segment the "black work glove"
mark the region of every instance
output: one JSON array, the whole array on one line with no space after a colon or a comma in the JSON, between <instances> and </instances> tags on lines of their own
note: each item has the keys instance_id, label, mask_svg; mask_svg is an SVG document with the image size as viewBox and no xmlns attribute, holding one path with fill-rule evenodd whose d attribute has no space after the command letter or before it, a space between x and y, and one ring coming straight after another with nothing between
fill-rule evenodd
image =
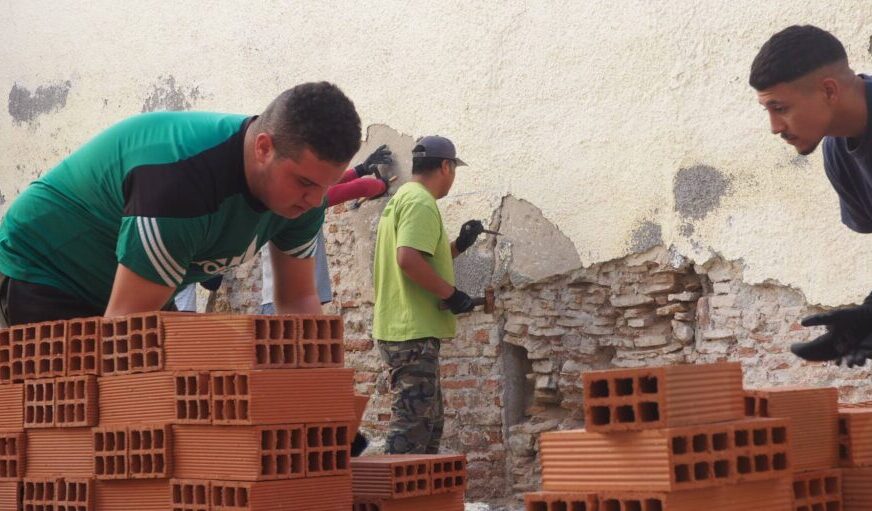
<instances>
[{"instance_id":1,"label":"black work glove","mask_svg":"<svg viewBox=\"0 0 872 511\"><path fill-rule=\"evenodd\" d=\"M872 294L864 300L862 305L838 309L806 317L800 322L804 326L827 326L827 332L807 343L796 343L791 346L791 351L796 355L806 360L815 361L832 361L852 367L856 365L862 366L872 353Z\"/></svg>"},{"instance_id":2,"label":"black work glove","mask_svg":"<svg viewBox=\"0 0 872 511\"><path fill-rule=\"evenodd\" d=\"M463 224L459 234L455 241L455 246L459 253L462 253L475 243L476 239L484 230L482 222L475 220L470 220Z\"/></svg>"},{"instance_id":3,"label":"black work glove","mask_svg":"<svg viewBox=\"0 0 872 511\"><path fill-rule=\"evenodd\" d=\"M462 291L455 288L454 292L447 298L443 301L451 311L454 314L462 314L471 311L474 307L474 303L471 297Z\"/></svg>"},{"instance_id":4,"label":"black work glove","mask_svg":"<svg viewBox=\"0 0 872 511\"><path fill-rule=\"evenodd\" d=\"M361 163L354 167L358 177L361 177L372 174L377 169L376 165L392 163L391 151L388 149L386 144L380 146Z\"/></svg>"}]
</instances>

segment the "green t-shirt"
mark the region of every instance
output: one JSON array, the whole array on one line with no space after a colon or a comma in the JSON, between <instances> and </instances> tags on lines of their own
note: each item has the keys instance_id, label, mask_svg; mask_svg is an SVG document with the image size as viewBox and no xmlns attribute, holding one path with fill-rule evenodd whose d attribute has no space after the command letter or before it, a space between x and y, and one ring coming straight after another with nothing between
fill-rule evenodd
<instances>
[{"instance_id":1,"label":"green t-shirt","mask_svg":"<svg viewBox=\"0 0 872 511\"><path fill-rule=\"evenodd\" d=\"M402 341L430 337L445 339L454 337L456 332L456 319L449 310L439 310L439 298L412 281L402 271L397 262L397 247L410 247L422 252L429 263L438 274L450 284L454 285L454 271L450 243L435 199L423 185L413 182L403 184L387 204L379 221L374 264L374 279L375 301L373 325L373 338L386 341Z\"/></svg>"},{"instance_id":2,"label":"green t-shirt","mask_svg":"<svg viewBox=\"0 0 872 511\"><path fill-rule=\"evenodd\" d=\"M251 118L242 115L201 112L161 112L133 116L111 127L92 139L23 191L12 204L0 224L0 273L23 281L56 287L101 308L107 306L118 262L145 278L162 285L181 288L191 283L203 281L255 257L260 247L270 240L289 255L303 258L312 256L324 216L324 207L315 208L295 219L287 219L272 213L248 191L243 165L243 140Z\"/></svg>"}]
</instances>

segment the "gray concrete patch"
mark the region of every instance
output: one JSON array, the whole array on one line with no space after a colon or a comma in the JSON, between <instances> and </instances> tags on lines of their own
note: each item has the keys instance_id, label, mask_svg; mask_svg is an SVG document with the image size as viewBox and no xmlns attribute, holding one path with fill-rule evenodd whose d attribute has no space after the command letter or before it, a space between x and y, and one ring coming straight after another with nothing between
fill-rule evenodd
<instances>
[{"instance_id":1,"label":"gray concrete patch","mask_svg":"<svg viewBox=\"0 0 872 511\"><path fill-rule=\"evenodd\" d=\"M186 90L182 86L177 86L174 76L170 75L166 77L161 76L152 86L152 90L146 98L142 108L142 112L165 111L175 111L190 110L193 102L200 98L200 94L199 87L192 87Z\"/></svg>"},{"instance_id":2,"label":"gray concrete patch","mask_svg":"<svg viewBox=\"0 0 872 511\"><path fill-rule=\"evenodd\" d=\"M697 165L692 167L680 169L674 179L673 191L676 211L683 217L695 220L700 220L719 207L722 197L728 193L731 183L731 179L716 168L705 165Z\"/></svg>"},{"instance_id":3,"label":"gray concrete patch","mask_svg":"<svg viewBox=\"0 0 872 511\"><path fill-rule=\"evenodd\" d=\"M456 287L473 297L479 297L484 295L485 288L491 284L494 271L495 263L492 249L477 246L467 251L455 259L455 283Z\"/></svg>"},{"instance_id":4,"label":"gray concrete patch","mask_svg":"<svg viewBox=\"0 0 872 511\"><path fill-rule=\"evenodd\" d=\"M15 124L31 123L41 115L56 112L65 107L71 85L70 81L56 83L39 86L32 92L26 88L15 83L10 91L8 99L8 110Z\"/></svg>"},{"instance_id":5,"label":"gray concrete patch","mask_svg":"<svg viewBox=\"0 0 872 511\"><path fill-rule=\"evenodd\" d=\"M635 253L644 252L663 243L662 232L662 228L660 224L647 220L639 225L633 232L630 239L630 250Z\"/></svg>"}]
</instances>

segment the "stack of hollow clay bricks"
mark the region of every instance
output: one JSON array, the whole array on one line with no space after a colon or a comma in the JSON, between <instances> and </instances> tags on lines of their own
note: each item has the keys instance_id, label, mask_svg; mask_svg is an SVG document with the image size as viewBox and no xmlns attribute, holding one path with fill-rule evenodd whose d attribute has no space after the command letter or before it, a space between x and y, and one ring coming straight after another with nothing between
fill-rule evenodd
<instances>
[{"instance_id":1,"label":"stack of hollow clay bricks","mask_svg":"<svg viewBox=\"0 0 872 511\"><path fill-rule=\"evenodd\" d=\"M742 371L738 362L589 372L583 375L585 429L542 433L540 440L543 491L525 494L527 511L846 511L872 511L872 408L842 409L842 432L839 436L838 396L835 388L783 388L748 390L742 388ZM844 502L839 451L842 445L841 466L858 467L844 470Z\"/></svg>"},{"instance_id":2,"label":"stack of hollow clay bricks","mask_svg":"<svg viewBox=\"0 0 872 511\"><path fill-rule=\"evenodd\" d=\"M359 420L353 393L353 370L344 368L343 330L340 318L330 316L263 316L150 313L110 319L90 318L17 326L0 333L0 510L51 511L185 511L328 510L347 511L352 508L350 445Z\"/></svg>"}]
</instances>

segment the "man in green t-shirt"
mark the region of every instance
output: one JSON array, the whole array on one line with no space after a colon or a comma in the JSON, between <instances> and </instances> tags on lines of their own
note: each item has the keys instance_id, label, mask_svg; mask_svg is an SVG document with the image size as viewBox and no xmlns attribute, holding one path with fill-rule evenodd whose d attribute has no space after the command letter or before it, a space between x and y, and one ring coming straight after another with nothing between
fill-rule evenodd
<instances>
[{"instance_id":1,"label":"man in green t-shirt","mask_svg":"<svg viewBox=\"0 0 872 511\"><path fill-rule=\"evenodd\" d=\"M352 103L333 83L304 83L282 93L258 116L196 112L159 112L133 116L105 130L25 189L9 208L0 224L0 272L3 277L0 300L7 324L16 324L95 315L116 316L162 309L178 288L211 279L253 258L267 242L272 253L276 308L279 313L319 313L321 308L314 284L314 254L316 238L323 222L326 190L338 180L361 145L360 119Z\"/></svg>"},{"instance_id":2,"label":"man in green t-shirt","mask_svg":"<svg viewBox=\"0 0 872 511\"><path fill-rule=\"evenodd\" d=\"M457 330L454 315L471 311L474 303L467 294L455 288L453 259L472 245L485 227L476 219L465 223L458 238L450 244L435 200L447 195L454 181L456 167L465 164L458 158L452 141L438 136L428 136L419 140L413 150L413 179L401 187L386 206L379 221L374 264L374 282L375 300L373 330L382 357L389 367L392 398L392 417L386 447L387 454L423 453L434 454L438 452L444 423L438 359L441 340L453 338Z\"/></svg>"}]
</instances>

